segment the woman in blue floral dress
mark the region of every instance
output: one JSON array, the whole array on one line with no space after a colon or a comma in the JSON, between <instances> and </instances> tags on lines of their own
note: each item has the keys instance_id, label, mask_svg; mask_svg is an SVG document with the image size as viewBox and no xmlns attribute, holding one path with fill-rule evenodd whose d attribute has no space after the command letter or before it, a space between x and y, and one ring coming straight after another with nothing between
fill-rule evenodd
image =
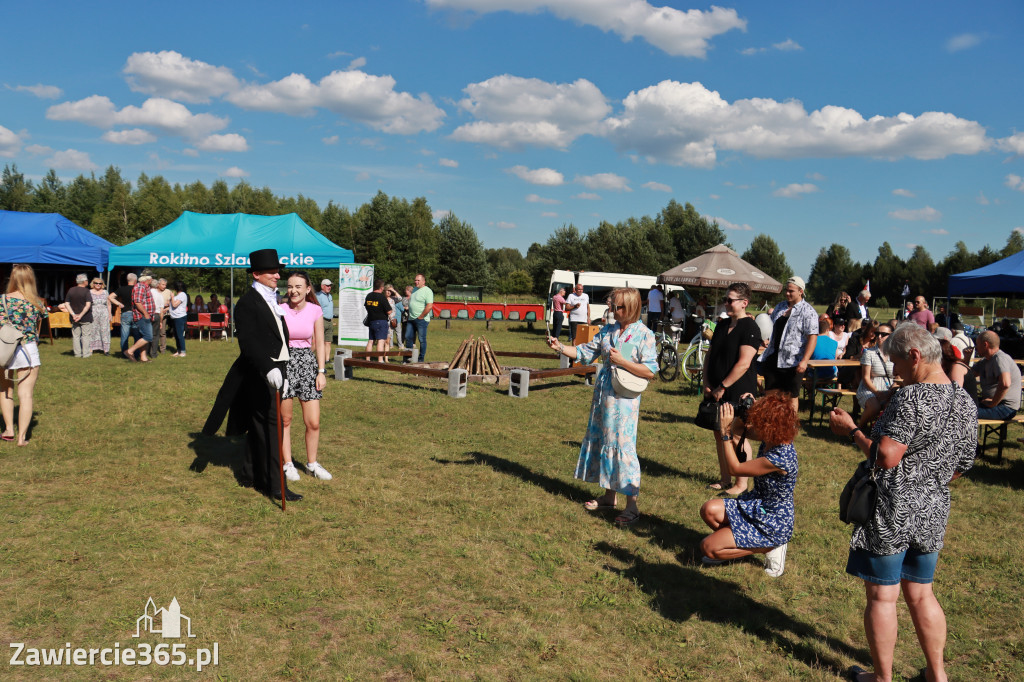
<instances>
[{"instance_id":1,"label":"woman in blue floral dress","mask_svg":"<svg viewBox=\"0 0 1024 682\"><path fill-rule=\"evenodd\" d=\"M652 379L657 368L654 334L639 320L642 304L639 292L632 288L619 288L611 292L608 305L614 314L615 322L604 326L591 342L577 346L564 346L557 338L548 337L549 346L561 354L587 364L601 358L603 365L597 376L587 432L582 445L575 475L577 479L598 484L606 489L603 496L585 503L586 510L615 509L616 493L622 493L626 498L626 508L615 520L619 526L636 524L640 516L637 505L640 482L640 469L636 446L637 427L641 397L628 398L617 395L613 386L610 368L615 365L643 379Z\"/></svg>"},{"instance_id":2,"label":"woman in blue floral dress","mask_svg":"<svg viewBox=\"0 0 1024 682\"><path fill-rule=\"evenodd\" d=\"M797 455L792 442L797 432L797 416L788 393L773 390L750 408L745 421L735 418L733 404L726 402L720 406L720 427L718 435L725 446L725 454L731 476L755 476L753 489L734 499L714 499L705 503L700 510L701 517L714 532L701 542L704 565L715 565L756 553L765 554L765 572L772 577L780 577L784 571L787 546L792 536L794 524L794 508L793 495L798 473ZM757 458L740 463L735 449L744 434L762 441Z\"/></svg>"}]
</instances>

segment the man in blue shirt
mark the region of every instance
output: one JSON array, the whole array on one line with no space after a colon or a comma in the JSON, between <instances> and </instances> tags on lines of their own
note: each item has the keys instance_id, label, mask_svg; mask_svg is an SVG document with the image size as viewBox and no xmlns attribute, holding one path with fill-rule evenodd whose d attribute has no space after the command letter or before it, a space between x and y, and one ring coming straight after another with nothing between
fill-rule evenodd
<instances>
[{"instance_id":1,"label":"man in blue shirt","mask_svg":"<svg viewBox=\"0 0 1024 682\"><path fill-rule=\"evenodd\" d=\"M332 285L331 280L327 279L323 279L320 284L320 291L316 293L316 298L322 309L322 313L324 326L325 356L327 362L332 362L331 349L331 342L333 339L333 325L334 305L331 291Z\"/></svg>"}]
</instances>

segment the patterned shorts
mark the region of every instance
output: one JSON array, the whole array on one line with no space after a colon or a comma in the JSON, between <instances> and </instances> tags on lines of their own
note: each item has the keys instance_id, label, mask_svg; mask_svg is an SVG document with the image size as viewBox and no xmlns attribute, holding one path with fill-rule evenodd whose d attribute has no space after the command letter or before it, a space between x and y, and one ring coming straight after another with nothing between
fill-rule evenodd
<instances>
[{"instance_id":1,"label":"patterned shorts","mask_svg":"<svg viewBox=\"0 0 1024 682\"><path fill-rule=\"evenodd\" d=\"M289 384L288 390L282 397L286 399L297 397L304 402L322 399L322 391L316 390L316 380L318 373L318 365L314 352L309 348L289 348L290 357L287 367L287 377Z\"/></svg>"}]
</instances>

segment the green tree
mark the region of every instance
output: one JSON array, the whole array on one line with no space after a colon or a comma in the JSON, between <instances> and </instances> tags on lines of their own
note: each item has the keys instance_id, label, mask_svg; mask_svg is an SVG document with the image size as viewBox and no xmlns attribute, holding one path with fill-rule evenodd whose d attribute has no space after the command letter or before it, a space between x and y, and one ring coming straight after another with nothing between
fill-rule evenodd
<instances>
[{"instance_id":1,"label":"green tree","mask_svg":"<svg viewBox=\"0 0 1024 682\"><path fill-rule=\"evenodd\" d=\"M783 284L792 276L793 272L784 255L780 250L776 242L769 236L765 234L758 234L753 239L747 250L742 254L741 258Z\"/></svg>"},{"instance_id":2,"label":"green tree","mask_svg":"<svg viewBox=\"0 0 1024 682\"><path fill-rule=\"evenodd\" d=\"M828 249L822 247L812 267L805 294L808 300L813 303L825 304L831 302L839 291L849 289L851 283L855 283L860 274L860 266L853 262L848 248L842 245L833 243Z\"/></svg>"},{"instance_id":3,"label":"green tree","mask_svg":"<svg viewBox=\"0 0 1024 682\"><path fill-rule=\"evenodd\" d=\"M119 169L111 165L106 170L103 177L97 182L95 192L96 202L91 221L91 230L115 244L124 245L143 235L132 226L133 208L133 200L131 184L122 178Z\"/></svg>"},{"instance_id":4,"label":"green tree","mask_svg":"<svg viewBox=\"0 0 1024 682\"><path fill-rule=\"evenodd\" d=\"M872 293L875 298L883 297L890 301L901 301L901 293L904 280L906 267L904 262L896 255L888 242L884 242L878 249L878 253L869 273ZM851 296L856 296L856 292L850 291Z\"/></svg>"},{"instance_id":5,"label":"green tree","mask_svg":"<svg viewBox=\"0 0 1024 682\"><path fill-rule=\"evenodd\" d=\"M321 215L320 232L331 241L345 248L353 249L355 238L355 219L347 208L336 205L333 200L328 202ZM355 260L360 261L358 253Z\"/></svg>"},{"instance_id":6,"label":"green tree","mask_svg":"<svg viewBox=\"0 0 1024 682\"><path fill-rule=\"evenodd\" d=\"M25 179L25 175L18 171L16 164L9 166L5 165L0 178L0 209L14 211L27 211L31 210L33 199L32 195L33 189L31 181Z\"/></svg>"},{"instance_id":7,"label":"green tree","mask_svg":"<svg viewBox=\"0 0 1024 682\"><path fill-rule=\"evenodd\" d=\"M80 226L85 227L104 237L103 233L93 227L93 219L100 203L100 187L93 173L88 178L80 174L67 187L66 203L63 215Z\"/></svg>"},{"instance_id":8,"label":"green tree","mask_svg":"<svg viewBox=\"0 0 1024 682\"><path fill-rule=\"evenodd\" d=\"M533 292L539 296L545 296L552 272L556 269L571 270L583 270L588 256L586 245L577 228L572 224L555 229L544 245L535 244L530 247L527 258L530 263L530 274L533 281Z\"/></svg>"},{"instance_id":9,"label":"green tree","mask_svg":"<svg viewBox=\"0 0 1024 682\"><path fill-rule=\"evenodd\" d=\"M938 281L936 267L931 257L922 245L916 245L906 264L906 279L909 284L911 296L923 295L927 299L946 292L946 283Z\"/></svg>"},{"instance_id":10,"label":"green tree","mask_svg":"<svg viewBox=\"0 0 1024 682\"><path fill-rule=\"evenodd\" d=\"M35 186L31 210L35 212L64 214L67 195L67 191L54 169L51 168L41 182Z\"/></svg>"},{"instance_id":11,"label":"green tree","mask_svg":"<svg viewBox=\"0 0 1024 682\"><path fill-rule=\"evenodd\" d=\"M682 263L695 257L704 251L719 244L727 243L726 236L715 222L710 221L699 213L690 203L680 206L673 198L660 213L658 219L668 230L672 236L675 248L677 264Z\"/></svg>"},{"instance_id":12,"label":"green tree","mask_svg":"<svg viewBox=\"0 0 1024 682\"><path fill-rule=\"evenodd\" d=\"M1011 231L1006 244L1000 252L1001 257L1004 258L1024 250L1024 237L1018 227Z\"/></svg>"},{"instance_id":13,"label":"green tree","mask_svg":"<svg viewBox=\"0 0 1024 682\"><path fill-rule=\"evenodd\" d=\"M490 276L485 251L472 225L459 220L454 214L450 213L441 219L438 225L439 231L439 251L442 256L436 278L437 290L443 290L448 284L460 284L477 285L487 287Z\"/></svg>"}]
</instances>

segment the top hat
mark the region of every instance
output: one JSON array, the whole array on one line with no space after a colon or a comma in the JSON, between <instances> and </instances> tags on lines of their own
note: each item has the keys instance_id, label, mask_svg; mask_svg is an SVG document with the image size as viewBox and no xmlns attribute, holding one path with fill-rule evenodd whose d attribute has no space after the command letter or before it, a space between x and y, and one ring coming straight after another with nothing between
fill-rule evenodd
<instances>
[{"instance_id":1,"label":"top hat","mask_svg":"<svg viewBox=\"0 0 1024 682\"><path fill-rule=\"evenodd\" d=\"M249 253L250 270L254 271L267 270L280 270L280 262L276 249L262 249Z\"/></svg>"}]
</instances>

